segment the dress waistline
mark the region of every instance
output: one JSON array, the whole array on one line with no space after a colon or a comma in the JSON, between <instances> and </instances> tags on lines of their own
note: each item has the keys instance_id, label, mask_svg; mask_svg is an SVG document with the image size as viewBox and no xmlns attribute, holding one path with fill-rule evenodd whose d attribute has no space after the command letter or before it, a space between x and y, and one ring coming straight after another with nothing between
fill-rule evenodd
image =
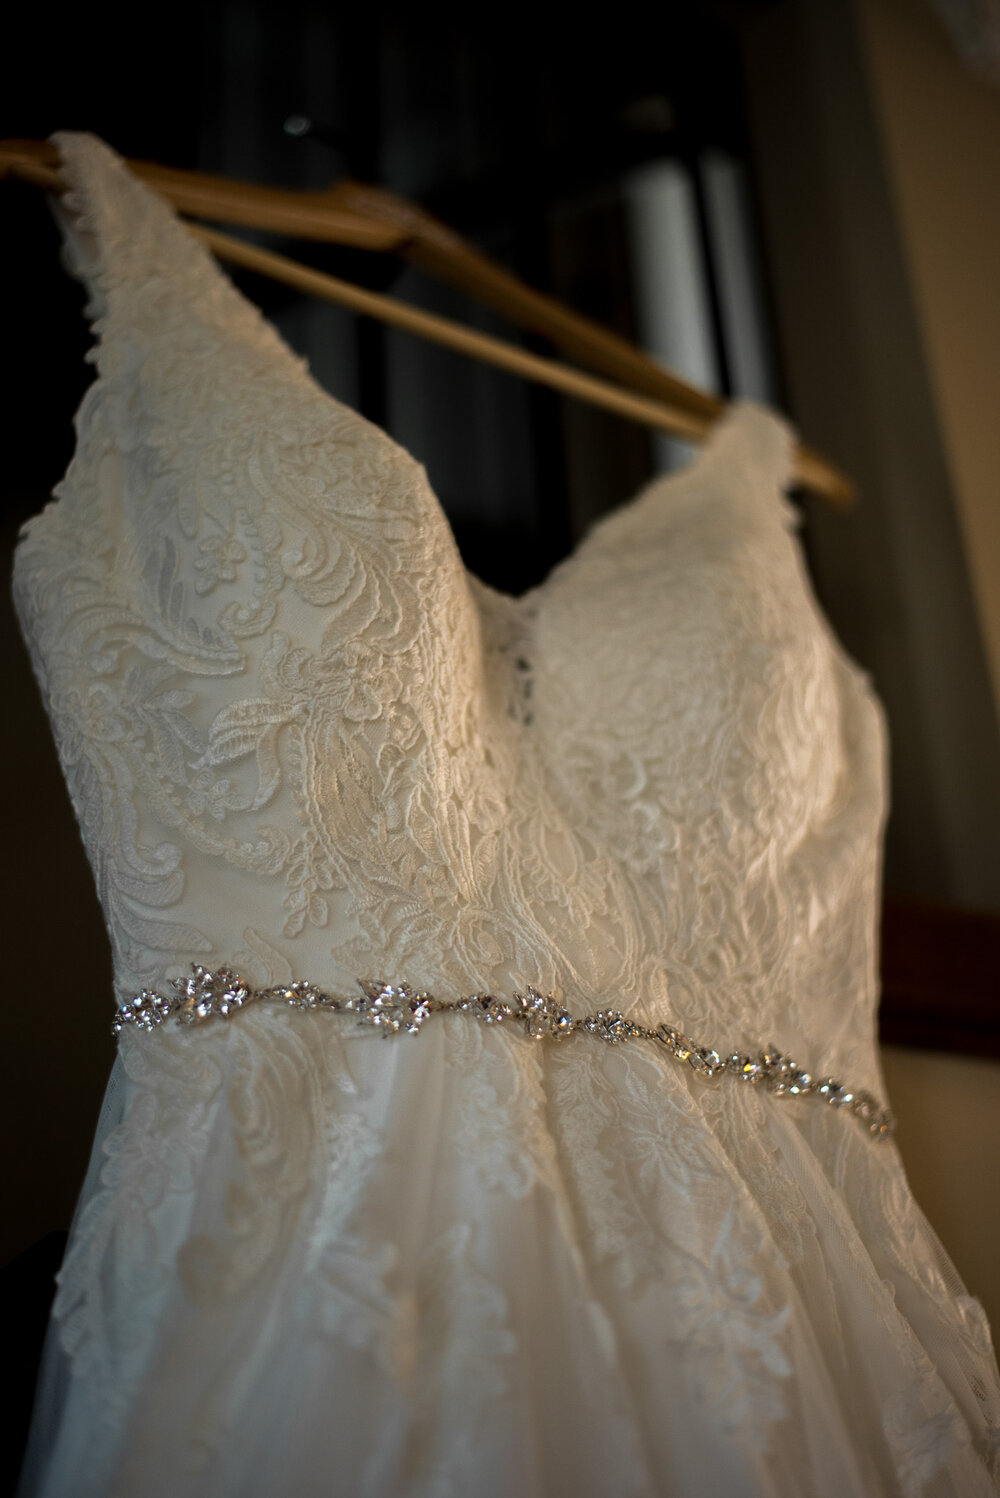
<instances>
[{"instance_id":1,"label":"dress waistline","mask_svg":"<svg viewBox=\"0 0 1000 1498\"><path fill-rule=\"evenodd\" d=\"M581 1032L613 1045L636 1040L651 1042L707 1080L724 1077L764 1089L773 1095L798 1098L810 1096L854 1115L875 1141L891 1137L895 1122L889 1110L868 1092L854 1090L830 1077L817 1078L771 1044L752 1054L736 1051L727 1054L692 1039L667 1022L651 1028L632 1021L616 1010L602 1010L582 1018L573 1017L555 998L531 987L513 994L511 1003L483 993L448 1001L405 984L361 979L359 996L337 997L304 980L259 990L226 965L213 971L194 963L189 977L173 980L170 997L146 988L117 1008L112 1028L117 1037L127 1029L153 1030L169 1021L187 1025L230 1019L240 1010L254 1003L275 1003L301 1010L318 1010L352 1015L359 1025L380 1028L385 1039L402 1031L414 1033L435 1013L462 1012L485 1024L511 1024L532 1040L562 1040Z\"/></svg>"}]
</instances>

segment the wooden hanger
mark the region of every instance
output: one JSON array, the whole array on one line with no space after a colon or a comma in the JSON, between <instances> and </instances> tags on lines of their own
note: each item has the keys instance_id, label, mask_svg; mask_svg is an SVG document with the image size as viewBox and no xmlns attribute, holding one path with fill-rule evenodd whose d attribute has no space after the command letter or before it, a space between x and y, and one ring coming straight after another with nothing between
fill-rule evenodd
<instances>
[{"instance_id":1,"label":"wooden hanger","mask_svg":"<svg viewBox=\"0 0 1000 1498\"><path fill-rule=\"evenodd\" d=\"M265 274L305 292L374 317L661 430L702 441L726 408L724 401L683 381L624 339L525 284L419 206L380 187L345 179L321 191L283 189L128 159L128 169L160 193L182 214L399 255L410 263L482 301L518 325L542 335L582 363L614 378L613 384L395 300L365 290L219 232L187 225L218 257ZM0 142L0 174L18 177L57 192L62 190L58 150L51 142L8 140ZM854 483L825 457L800 444L794 459L795 481L842 509L857 500Z\"/></svg>"}]
</instances>

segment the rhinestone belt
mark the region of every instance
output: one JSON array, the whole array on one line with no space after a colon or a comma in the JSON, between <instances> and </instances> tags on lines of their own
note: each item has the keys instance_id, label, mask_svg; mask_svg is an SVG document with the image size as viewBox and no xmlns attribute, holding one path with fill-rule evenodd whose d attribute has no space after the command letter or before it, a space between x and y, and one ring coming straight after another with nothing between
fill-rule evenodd
<instances>
[{"instance_id":1,"label":"rhinestone belt","mask_svg":"<svg viewBox=\"0 0 1000 1498\"><path fill-rule=\"evenodd\" d=\"M130 1027L151 1031L171 1019L181 1024L200 1024L216 1018L228 1019L251 1003L269 1002L300 1009L350 1013L361 1026L381 1028L384 1038L401 1031L416 1033L433 1013L454 1011L466 1013L485 1024L514 1023L531 1039L561 1039L581 1031L613 1045L632 1040L652 1041L706 1080L725 1075L746 1085L759 1086L778 1096L812 1096L854 1115L876 1141L890 1137L895 1126L891 1112L869 1093L853 1090L832 1078L816 1078L771 1044L754 1055L737 1052L725 1054L695 1041L665 1022L651 1028L633 1022L614 1009L575 1019L557 1000L530 987L512 995L512 1004L484 993L446 1002L404 983L392 984L376 980L359 980L360 997L334 997L305 980L258 990L226 966L213 971L193 963L190 977L172 980L172 997L146 988L117 1009L111 1030L117 1036Z\"/></svg>"}]
</instances>

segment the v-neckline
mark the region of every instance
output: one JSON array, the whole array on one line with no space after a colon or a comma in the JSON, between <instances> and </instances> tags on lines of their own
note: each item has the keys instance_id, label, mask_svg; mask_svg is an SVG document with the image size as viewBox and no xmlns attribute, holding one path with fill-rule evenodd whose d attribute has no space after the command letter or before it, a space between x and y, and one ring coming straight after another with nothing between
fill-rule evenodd
<instances>
[{"instance_id":1,"label":"v-neckline","mask_svg":"<svg viewBox=\"0 0 1000 1498\"><path fill-rule=\"evenodd\" d=\"M306 359L296 353L273 322L241 291L223 267L195 237L188 235L183 221L172 205L133 174L124 160L100 138L87 132L57 132L50 138L59 153L61 172L67 185L66 222L76 213L79 221L71 227L77 236L89 232L95 236L96 268L77 269L92 295L88 310L96 343L87 358L98 365L98 380L102 379L100 354L105 337L104 318L95 314L93 291L102 274L112 271L107 233L97 224L95 211L104 173L109 167L122 175L150 212L164 215L185 234L193 264L207 263L208 272L246 316L265 329L277 355L297 370L314 399L373 431L423 474L435 514L446 531L464 575L511 610L531 609L563 570L571 568L596 532L643 503L655 502L658 509L673 497L705 477L723 448L754 420L769 423L785 437L780 461L775 463L775 488L783 489L789 478L788 448L793 433L782 415L755 401L742 398L732 401L713 425L701 447L683 468L652 476L625 500L595 519L567 553L551 566L543 578L523 593L513 594L483 581L463 561L450 520L422 462L386 430L332 394L318 381ZM64 151L64 142L82 143L99 163L98 182L81 180L78 160ZM59 507L56 500L45 507L42 514Z\"/></svg>"}]
</instances>

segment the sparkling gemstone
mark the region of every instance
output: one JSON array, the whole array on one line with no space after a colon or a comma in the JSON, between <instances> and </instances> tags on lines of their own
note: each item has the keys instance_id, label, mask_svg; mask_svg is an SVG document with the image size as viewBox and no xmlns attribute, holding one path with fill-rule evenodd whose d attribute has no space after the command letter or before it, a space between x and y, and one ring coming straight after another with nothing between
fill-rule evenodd
<instances>
[{"instance_id":1,"label":"sparkling gemstone","mask_svg":"<svg viewBox=\"0 0 1000 1498\"><path fill-rule=\"evenodd\" d=\"M734 1052L727 1062L727 1069L735 1073L743 1081L755 1084L762 1078L763 1072L760 1062L752 1056Z\"/></svg>"},{"instance_id":2,"label":"sparkling gemstone","mask_svg":"<svg viewBox=\"0 0 1000 1498\"><path fill-rule=\"evenodd\" d=\"M330 1010L335 1012L341 1010L344 1006L343 1002L317 987L310 984L305 984L302 989L301 996L304 1008Z\"/></svg>"},{"instance_id":3,"label":"sparkling gemstone","mask_svg":"<svg viewBox=\"0 0 1000 1498\"><path fill-rule=\"evenodd\" d=\"M493 996L486 994L477 994L468 999L461 1001L460 1007L473 1013L478 1019L487 1024L500 1024L513 1017L514 1012L509 1005Z\"/></svg>"},{"instance_id":4,"label":"sparkling gemstone","mask_svg":"<svg viewBox=\"0 0 1000 1498\"><path fill-rule=\"evenodd\" d=\"M700 1074L709 1077L713 1077L724 1069L724 1061L719 1053L708 1047L700 1046L692 1050L687 1059L692 1068Z\"/></svg>"},{"instance_id":5,"label":"sparkling gemstone","mask_svg":"<svg viewBox=\"0 0 1000 1498\"><path fill-rule=\"evenodd\" d=\"M435 1009L437 1003L430 994L415 991L405 984L395 985L373 980L361 980L363 998L354 1000L350 1006L359 1017L360 1022L381 1028L384 1036L404 1030L412 1033L418 1031L423 1022Z\"/></svg>"},{"instance_id":6,"label":"sparkling gemstone","mask_svg":"<svg viewBox=\"0 0 1000 1498\"><path fill-rule=\"evenodd\" d=\"M299 1009L318 1007L321 996L320 991L312 984L302 981L295 981L286 990L286 1002Z\"/></svg>"},{"instance_id":7,"label":"sparkling gemstone","mask_svg":"<svg viewBox=\"0 0 1000 1498\"><path fill-rule=\"evenodd\" d=\"M520 1018L524 1020L527 1032L531 1038L538 1039L548 1036L562 1038L576 1027L573 1018L556 1000L553 995L544 995L530 987L523 993L514 993L513 998Z\"/></svg>"},{"instance_id":8,"label":"sparkling gemstone","mask_svg":"<svg viewBox=\"0 0 1000 1498\"><path fill-rule=\"evenodd\" d=\"M224 1017L228 1017L248 1001L250 992L248 987L239 976L227 969L223 969L216 976L216 988L213 1005L214 1011Z\"/></svg>"},{"instance_id":9,"label":"sparkling gemstone","mask_svg":"<svg viewBox=\"0 0 1000 1498\"><path fill-rule=\"evenodd\" d=\"M427 994L410 995L407 1001L410 1016L406 1022L406 1028L412 1032L417 1031L422 1023L434 1012L435 1002L432 996Z\"/></svg>"},{"instance_id":10,"label":"sparkling gemstone","mask_svg":"<svg viewBox=\"0 0 1000 1498\"><path fill-rule=\"evenodd\" d=\"M354 1000L353 1007L361 1023L381 1028L385 1035L398 1031L405 1022L403 990L393 985L374 980L362 980L363 997Z\"/></svg>"},{"instance_id":11,"label":"sparkling gemstone","mask_svg":"<svg viewBox=\"0 0 1000 1498\"><path fill-rule=\"evenodd\" d=\"M112 1027L113 1033L120 1034L128 1026L141 1029L152 1030L168 1018L172 1008L171 1001L152 990L143 990L129 1001L118 1007Z\"/></svg>"},{"instance_id":12,"label":"sparkling gemstone","mask_svg":"<svg viewBox=\"0 0 1000 1498\"><path fill-rule=\"evenodd\" d=\"M231 969L224 967L214 973L197 964L193 964L189 978L175 981L174 987L181 1001L177 1011L179 1020L184 1023L197 1023L207 1020L215 1013L227 1016L236 1008L242 1007L250 990Z\"/></svg>"},{"instance_id":13,"label":"sparkling gemstone","mask_svg":"<svg viewBox=\"0 0 1000 1498\"><path fill-rule=\"evenodd\" d=\"M631 1037L634 1028L624 1017L620 1011L599 1011L596 1015L588 1017L583 1023L588 1031L610 1044L617 1044Z\"/></svg>"}]
</instances>

